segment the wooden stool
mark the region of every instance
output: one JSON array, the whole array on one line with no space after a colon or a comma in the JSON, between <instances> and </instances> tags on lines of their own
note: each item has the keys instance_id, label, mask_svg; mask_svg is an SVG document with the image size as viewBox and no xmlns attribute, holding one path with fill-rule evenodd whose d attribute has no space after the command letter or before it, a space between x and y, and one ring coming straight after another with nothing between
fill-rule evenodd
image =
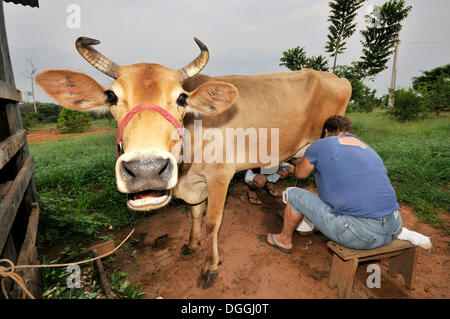
<instances>
[{"instance_id":1,"label":"wooden stool","mask_svg":"<svg viewBox=\"0 0 450 319\"><path fill-rule=\"evenodd\" d=\"M329 277L329 288L337 286L339 298L350 298L356 272L359 262L386 258L390 258L389 273L393 275L400 273L404 278L409 289L413 289L415 282L415 271L417 259L417 247L407 241L395 239L393 242L385 246L369 250L362 250L350 249L331 241L327 242L328 247L334 252L331 269Z\"/></svg>"}]
</instances>

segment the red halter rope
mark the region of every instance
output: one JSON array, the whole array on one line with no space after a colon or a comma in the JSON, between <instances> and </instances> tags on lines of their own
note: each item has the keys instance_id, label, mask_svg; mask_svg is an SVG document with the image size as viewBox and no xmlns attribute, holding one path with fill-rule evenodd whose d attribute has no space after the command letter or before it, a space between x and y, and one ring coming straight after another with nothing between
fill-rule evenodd
<instances>
[{"instance_id":1,"label":"red halter rope","mask_svg":"<svg viewBox=\"0 0 450 319\"><path fill-rule=\"evenodd\" d=\"M117 157L121 156L120 155L119 146L121 142L123 130L124 128L134 115L143 110L152 110L156 111L162 115L165 119L175 126L179 134L180 138L184 137L183 129L182 126L178 120L168 112L159 106L152 104L141 104L131 110L126 114L124 118L120 123L118 129L117 137L116 141L117 145Z\"/></svg>"}]
</instances>

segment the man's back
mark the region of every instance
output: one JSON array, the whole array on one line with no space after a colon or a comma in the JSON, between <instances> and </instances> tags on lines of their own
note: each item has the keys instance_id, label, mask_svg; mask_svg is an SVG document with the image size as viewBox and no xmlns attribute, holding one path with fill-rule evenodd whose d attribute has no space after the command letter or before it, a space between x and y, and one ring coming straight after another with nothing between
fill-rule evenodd
<instances>
[{"instance_id":1,"label":"man's back","mask_svg":"<svg viewBox=\"0 0 450 319\"><path fill-rule=\"evenodd\" d=\"M310 146L305 155L314 166L316 171L315 176L320 198L332 207L332 212L338 214L347 214L359 217L381 217L391 213L399 208L394 190L391 184L382 160L374 150L358 139L348 134L333 136L316 141Z\"/></svg>"}]
</instances>

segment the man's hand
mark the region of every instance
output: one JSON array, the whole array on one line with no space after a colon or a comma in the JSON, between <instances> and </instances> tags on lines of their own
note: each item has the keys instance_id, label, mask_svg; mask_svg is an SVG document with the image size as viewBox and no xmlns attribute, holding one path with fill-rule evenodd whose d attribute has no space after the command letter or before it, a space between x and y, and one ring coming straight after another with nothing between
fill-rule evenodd
<instances>
[{"instance_id":1,"label":"man's hand","mask_svg":"<svg viewBox=\"0 0 450 319\"><path fill-rule=\"evenodd\" d=\"M281 179L284 179L292 175L293 175L294 171L294 166L290 164L288 164L285 168L279 169L277 172L280 176Z\"/></svg>"},{"instance_id":2,"label":"man's hand","mask_svg":"<svg viewBox=\"0 0 450 319\"><path fill-rule=\"evenodd\" d=\"M289 162L293 165L296 166L301 163L304 158L305 157L300 157L296 158L292 158Z\"/></svg>"},{"instance_id":3,"label":"man's hand","mask_svg":"<svg viewBox=\"0 0 450 319\"><path fill-rule=\"evenodd\" d=\"M308 158L306 157L300 157L295 159L296 164L294 172L294 175L299 178L303 179L308 177L314 170L314 165L310 163Z\"/></svg>"}]
</instances>

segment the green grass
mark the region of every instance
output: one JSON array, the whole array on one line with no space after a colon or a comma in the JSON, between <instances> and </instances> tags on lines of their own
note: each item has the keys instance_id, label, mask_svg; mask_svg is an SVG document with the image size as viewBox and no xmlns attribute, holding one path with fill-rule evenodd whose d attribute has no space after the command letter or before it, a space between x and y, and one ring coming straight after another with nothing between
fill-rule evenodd
<instances>
[{"instance_id":1,"label":"green grass","mask_svg":"<svg viewBox=\"0 0 450 319\"><path fill-rule=\"evenodd\" d=\"M125 196L117 191L114 174L115 156L115 133L109 133L84 135L77 138L64 138L51 141L47 143L30 143L30 151L36 160L35 177L41 211L40 226L41 224L40 241L41 245L49 246L61 240L88 240L93 238L102 230L110 226L119 227L133 223L139 215L127 209Z\"/></svg>"},{"instance_id":2,"label":"green grass","mask_svg":"<svg viewBox=\"0 0 450 319\"><path fill-rule=\"evenodd\" d=\"M43 143L30 143L30 150L36 160L35 176L41 210L40 227L40 246L49 246L61 240L88 241L97 237L98 233L111 225L116 228L134 223L141 214L127 210L125 196L117 191L114 173L115 157L115 133L103 133L86 135L74 138L64 138ZM388 118L383 112L373 112L369 114L352 113L348 115L353 122L358 135L378 152L384 162L400 203L412 206L422 222L442 225L437 213L441 209L448 211L450 201L448 192L450 161L450 123L448 114L420 121L400 123ZM243 174L237 174L230 185L230 189L243 181ZM183 210L187 210L183 202L174 200L171 204ZM314 180L310 178L306 181L297 181L298 187ZM102 125L113 126L107 120L103 120Z\"/></svg>"},{"instance_id":3,"label":"green grass","mask_svg":"<svg viewBox=\"0 0 450 319\"><path fill-rule=\"evenodd\" d=\"M413 207L420 221L444 226L436 213L441 209L448 212L450 200L448 189L450 174L450 118L449 114L443 114L438 118L434 117L425 120L406 122L401 123L389 118L381 111L368 114L352 113L348 115L354 125L357 135L371 146L380 156L383 160L392 183L396 191L399 203L409 205Z\"/></svg>"}]
</instances>

